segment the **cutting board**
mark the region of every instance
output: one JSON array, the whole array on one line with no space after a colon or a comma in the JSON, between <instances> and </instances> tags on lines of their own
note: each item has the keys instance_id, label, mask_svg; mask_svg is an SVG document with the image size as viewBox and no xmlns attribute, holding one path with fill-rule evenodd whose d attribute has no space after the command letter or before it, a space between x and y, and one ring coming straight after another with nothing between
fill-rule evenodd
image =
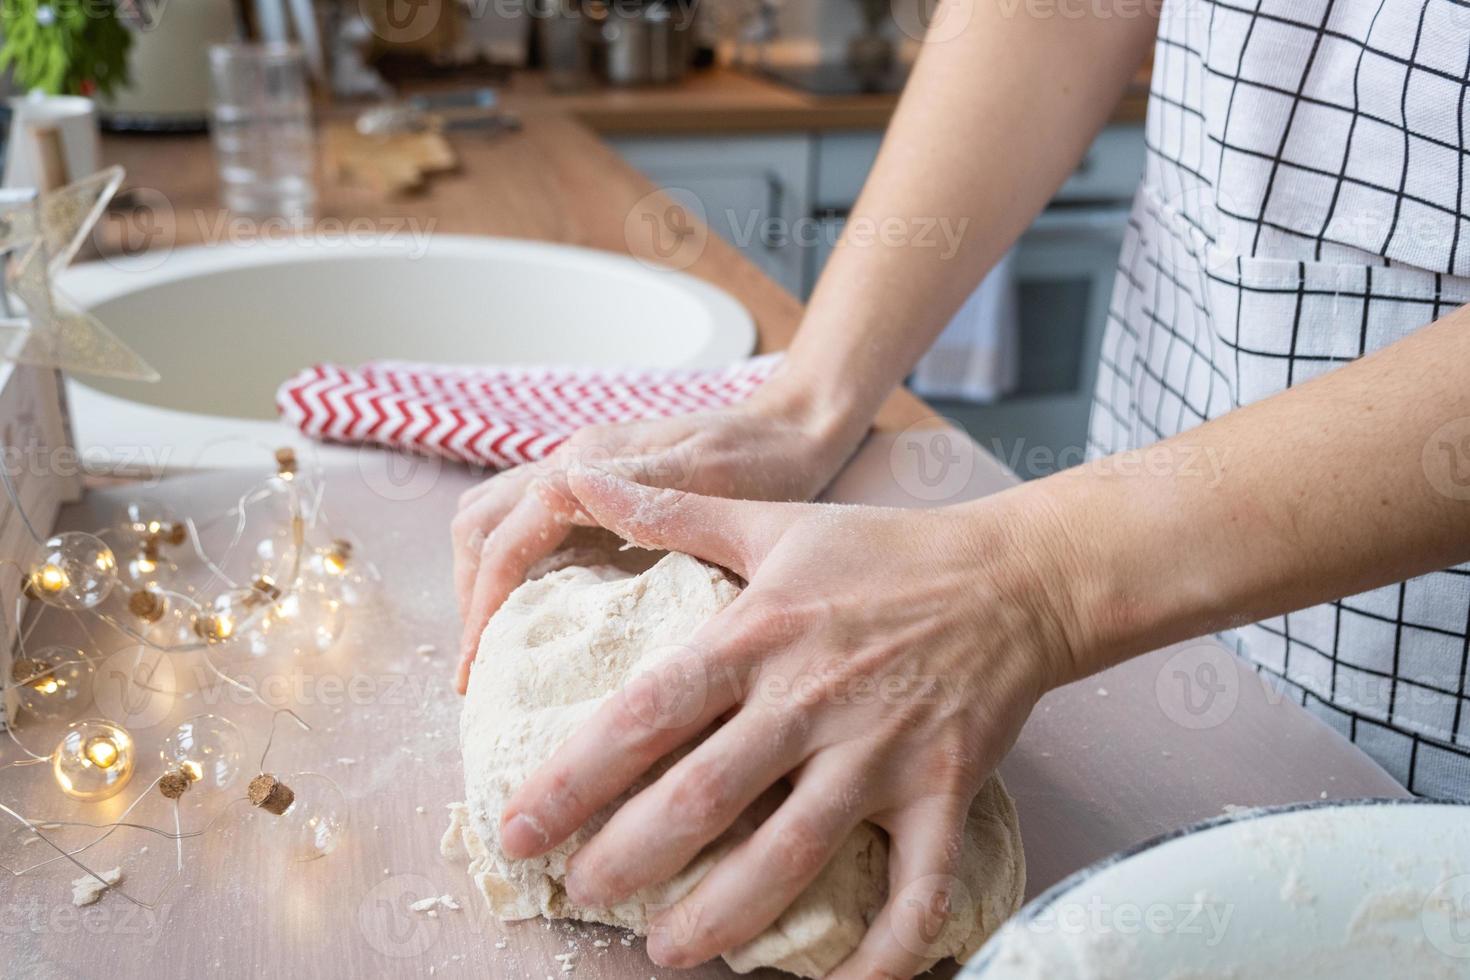
<instances>
[{"instance_id":1,"label":"cutting board","mask_svg":"<svg viewBox=\"0 0 1470 980\"><path fill-rule=\"evenodd\" d=\"M627 980L731 980L735 975L719 962L679 972L652 966L639 940L623 947L617 930L537 920L502 925L473 900L464 866L438 856L448 803L461 799L463 784L456 741L460 700L451 687L457 617L450 582L448 519L473 476L434 459L402 460L364 452L357 467L327 473L326 504L336 526L357 535L384 575L385 600L353 610L344 640L296 679L279 673L266 676L317 728L310 734L282 728L271 766L322 771L339 782L350 802L352 826L340 850L320 860L279 873L268 848L246 833L222 832L186 849L187 870L156 913L142 914L110 895L80 916L70 905L70 872L0 882L0 911L22 927L6 933L6 976L190 977L228 975L330 978L409 976ZM1186 729L1170 686L1155 683L1178 653L1167 649L1044 698L1001 770L1019 806L1031 895L1106 854L1221 811L1224 804L1266 804L1318 798L1402 794L1402 790L1355 748L1288 700L1269 697L1250 670L1224 665L1236 695L1230 715L1210 729ZM960 435L944 448L965 476L941 500L914 476L924 450L875 436L829 492L836 500L914 506L974 497L1007 486L1014 478ZM171 478L144 491L97 490L62 514L69 527L94 527L125 500L144 494L191 514L222 513L260 474L227 472ZM122 867L133 886L146 895L162 883L173 855L168 844L121 832L95 850L96 864ZM265 738L264 710L229 698L208 702L195 693L135 734L151 747L182 718L208 710L225 713L250 732L252 763ZM41 766L0 776L4 800L39 816L63 812L64 803ZM409 911L409 902L441 893L457 897L464 908L430 917ZM157 755L144 756L133 786L144 786L158 773ZM555 957L571 944L577 945L577 966L565 975ZM160 824L168 815L149 800L134 816ZM94 816L118 812L133 795L127 792L95 809ZM185 826L199 826L201 814L185 811ZM422 643L438 647L430 656L415 651Z\"/></svg>"},{"instance_id":2,"label":"cutting board","mask_svg":"<svg viewBox=\"0 0 1470 980\"><path fill-rule=\"evenodd\" d=\"M333 121L325 126L323 132L323 154L329 178L339 183L364 187L380 197L395 197L421 190L429 174L452 171L458 167L458 159L452 147L435 125L419 132L388 135L366 135L359 133L351 122Z\"/></svg>"}]
</instances>

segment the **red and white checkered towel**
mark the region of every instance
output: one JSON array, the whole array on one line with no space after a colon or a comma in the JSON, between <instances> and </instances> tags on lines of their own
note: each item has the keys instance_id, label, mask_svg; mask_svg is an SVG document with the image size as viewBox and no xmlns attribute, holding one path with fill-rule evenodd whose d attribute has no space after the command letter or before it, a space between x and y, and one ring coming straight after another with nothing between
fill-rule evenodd
<instances>
[{"instance_id":1,"label":"red and white checkered towel","mask_svg":"<svg viewBox=\"0 0 1470 980\"><path fill-rule=\"evenodd\" d=\"M779 366L781 354L759 356L726 368L686 370L596 369L565 367L464 367L377 360L352 369L324 363L304 370L278 388L277 405L282 416L310 436L336 442L367 443L436 454L465 462L503 468L543 458L579 428L592 424L667 417L725 406L747 398Z\"/></svg>"}]
</instances>

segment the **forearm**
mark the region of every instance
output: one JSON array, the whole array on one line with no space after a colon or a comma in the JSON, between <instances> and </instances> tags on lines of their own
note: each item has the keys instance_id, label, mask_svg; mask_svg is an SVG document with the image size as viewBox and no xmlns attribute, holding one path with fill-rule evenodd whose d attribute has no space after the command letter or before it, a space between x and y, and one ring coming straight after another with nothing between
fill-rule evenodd
<instances>
[{"instance_id":1,"label":"forearm","mask_svg":"<svg viewBox=\"0 0 1470 980\"><path fill-rule=\"evenodd\" d=\"M1051 540L1064 539L1061 580L1070 584L1066 605L1076 677L1164 644L1255 621L1470 560L1470 306L1369 357L1145 449L1108 457L1016 490L1016 515L1039 514Z\"/></svg>"},{"instance_id":2,"label":"forearm","mask_svg":"<svg viewBox=\"0 0 1470 980\"><path fill-rule=\"evenodd\" d=\"M822 411L867 424L889 392L898 385L987 270L1021 234L1073 169L1107 118L1154 36L1156 20L1142 8L1130 17L1032 16L1024 3L982 1L941 12L935 27L942 31L973 6L969 23L956 38L926 42L886 135L879 157L813 297L789 356L784 387Z\"/></svg>"}]
</instances>

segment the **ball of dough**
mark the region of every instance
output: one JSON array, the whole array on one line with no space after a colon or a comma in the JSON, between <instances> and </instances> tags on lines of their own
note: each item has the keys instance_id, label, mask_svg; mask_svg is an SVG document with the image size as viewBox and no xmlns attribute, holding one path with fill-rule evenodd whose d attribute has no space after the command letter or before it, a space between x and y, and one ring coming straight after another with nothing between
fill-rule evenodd
<instances>
[{"instance_id":1,"label":"ball of dough","mask_svg":"<svg viewBox=\"0 0 1470 980\"><path fill-rule=\"evenodd\" d=\"M510 860L499 847L499 818L510 796L610 694L635 675L678 653L698 628L735 599L740 589L721 571L684 554L669 554L643 572L607 565L565 567L519 586L491 620L482 637L460 724L466 786L465 802L452 808L452 824L442 844L445 855L468 858L470 875L495 914L505 921L540 916L596 921L646 934L651 917L683 896L778 803L783 790L775 787L671 881L643 890L612 908L581 908L570 902L563 887L568 859L614 812L621 798L549 853L529 860ZM854 830L822 873L766 931L723 957L738 973L771 966L806 977L823 977L854 950L887 897L887 839L882 831L866 822ZM952 916L939 935L925 938L921 953L936 961L948 956L968 957L1019 907L1024 887L1024 863L1014 804L997 777L991 777L972 804L960 860L960 886L951 898ZM671 757L630 790L631 797L676 761Z\"/></svg>"}]
</instances>

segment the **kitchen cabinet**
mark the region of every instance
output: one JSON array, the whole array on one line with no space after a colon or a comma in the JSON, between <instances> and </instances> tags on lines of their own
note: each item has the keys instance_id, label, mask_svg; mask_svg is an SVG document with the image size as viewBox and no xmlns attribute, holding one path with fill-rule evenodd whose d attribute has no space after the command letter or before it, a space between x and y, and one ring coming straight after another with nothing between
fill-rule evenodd
<instances>
[{"instance_id":1,"label":"kitchen cabinet","mask_svg":"<svg viewBox=\"0 0 1470 980\"><path fill-rule=\"evenodd\" d=\"M804 134L739 137L627 138L609 140L622 156L703 221L711 230L738 248L764 272L794 294L805 293L806 265L799 238L810 221L810 162L814 142Z\"/></svg>"},{"instance_id":2,"label":"kitchen cabinet","mask_svg":"<svg viewBox=\"0 0 1470 980\"><path fill-rule=\"evenodd\" d=\"M984 403L934 397L934 393L915 388L1025 477L1042 476L1081 460L1107 305L1131 200L1145 164L1142 126L1120 122L1104 129L1017 247L1014 265L1019 301L1019 368L1016 388L999 401ZM808 296L832 252L878 154L883 133L876 130L841 130L775 135L680 138L622 137L612 143L632 164L706 219L708 225L794 294Z\"/></svg>"}]
</instances>

